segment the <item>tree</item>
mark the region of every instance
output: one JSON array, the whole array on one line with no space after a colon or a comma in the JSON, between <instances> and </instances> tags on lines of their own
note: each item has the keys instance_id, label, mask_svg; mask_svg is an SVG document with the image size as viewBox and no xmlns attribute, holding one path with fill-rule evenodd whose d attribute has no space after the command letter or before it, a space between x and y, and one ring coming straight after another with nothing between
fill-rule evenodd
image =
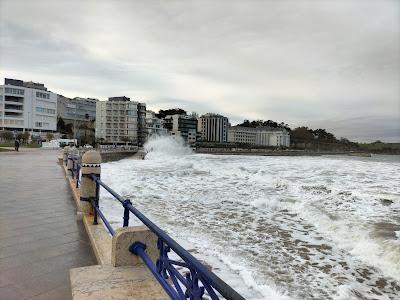
<instances>
[{"instance_id":1,"label":"tree","mask_svg":"<svg viewBox=\"0 0 400 300\"><path fill-rule=\"evenodd\" d=\"M10 131L1 131L0 133L0 137L6 141L9 141L14 139L14 134Z\"/></svg>"},{"instance_id":2,"label":"tree","mask_svg":"<svg viewBox=\"0 0 400 300\"><path fill-rule=\"evenodd\" d=\"M159 110L159 113L157 114L156 115L157 118L164 119L166 116L171 115L179 114L182 115L186 115L186 111L180 108L173 108L175 109Z\"/></svg>"},{"instance_id":3,"label":"tree","mask_svg":"<svg viewBox=\"0 0 400 300\"><path fill-rule=\"evenodd\" d=\"M307 127L303 126L302 127L298 127L292 130L290 134L290 137L292 141L296 141L300 140L301 141L305 141L314 140L314 135L312 130Z\"/></svg>"},{"instance_id":4,"label":"tree","mask_svg":"<svg viewBox=\"0 0 400 300\"><path fill-rule=\"evenodd\" d=\"M30 137L30 133L27 131L25 131L22 135L22 140L26 143L27 143Z\"/></svg>"},{"instance_id":5,"label":"tree","mask_svg":"<svg viewBox=\"0 0 400 300\"><path fill-rule=\"evenodd\" d=\"M27 131L26 131L22 133L18 133L16 137L19 140L23 141L23 143L27 143L28 139L29 141L30 133Z\"/></svg>"},{"instance_id":6,"label":"tree","mask_svg":"<svg viewBox=\"0 0 400 300\"><path fill-rule=\"evenodd\" d=\"M53 139L54 137L54 135L50 132L49 131L46 135L47 140L49 141Z\"/></svg>"},{"instance_id":7,"label":"tree","mask_svg":"<svg viewBox=\"0 0 400 300\"><path fill-rule=\"evenodd\" d=\"M81 146L88 144L93 145L95 144L95 140L94 136L82 136L80 139L80 145L83 145Z\"/></svg>"},{"instance_id":8,"label":"tree","mask_svg":"<svg viewBox=\"0 0 400 300\"><path fill-rule=\"evenodd\" d=\"M64 120L60 117L58 117L57 122L57 131L61 132L65 132L65 124Z\"/></svg>"},{"instance_id":9,"label":"tree","mask_svg":"<svg viewBox=\"0 0 400 300\"><path fill-rule=\"evenodd\" d=\"M237 125L240 126L246 127L250 127L254 128L264 126L262 127L281 128L288 130L286 131L291 131L289 125L282 122L278 124L277 122L270 120L265 121L263 120L255 120L250 122L249 120L244 120L243 123Z\"/></svg>"},{"instance_id":10,"label":"tree","mask_svg":"<svg viewBox=\"0 0 400 300\"><path fill-rule=\"evenodd\" d=\"M341 137L340 139L340 143L345 144L350 144L351 143L347 138Z\"/></svg>"},{"instance_id":11,"label":"tree","mask_svg":"<svg viewBox=\"0 0 400 300\"><path fill-rule=\"evenodd\" d=\"M16 135L16 139L21 141L22 139L23 141L23 133L19 133Z\"/></svg>"},{"instance_id":12,"label":"tree","mask_svg":"<svg viewBox=\"0 0 400 300\"><path fill-rule=\"evenodd\" d=\"M316 139L326 141L337 141L334 135L333 134L328 132L324 129L317 129L313 131L313 134Z\"/></svg>"}]
</instances>

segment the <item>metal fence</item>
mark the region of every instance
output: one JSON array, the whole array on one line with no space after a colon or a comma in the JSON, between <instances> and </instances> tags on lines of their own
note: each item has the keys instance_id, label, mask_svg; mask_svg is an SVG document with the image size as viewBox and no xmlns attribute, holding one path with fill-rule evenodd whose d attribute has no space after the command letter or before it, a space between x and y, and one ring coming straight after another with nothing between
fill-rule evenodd
<instances>
[{"instance_id":1,"label":"metal fence","mask_svg":"<svg viewBox=\"0 0 400 300\"><path fill-rule=\"evenodd\" d=\"M98 225L98 217L100 217L104 225L112 236L116 233L99 206L100 187L112 195L124 208L122 227L129 227L129 222L130 212L134 215L151 231L158 237L157 248L159 252L159 256L156 262L153 262L146 252L147 245L140 242L135 242L129 247L129 251L134 255L139 256L171 299L181 300L186 299L231 299L235 300L244 299L242 296L211 271L181 246L165 232L134 207L129 199L125 199L104 183L99 176L94 174L82 175L80 173L81 166L79 157L68 157L66 163L68 165L68 160L72 160L71 176L76 180L76 187L79 187L81 176L86 176L95 182L96 186L96 194L94 198L89 200L94 208L94 225ZM175 253L181 260L174 260L169 257L171 251ZM178 271L177 266L185 271Z\"/></svg>"}]
</instances>

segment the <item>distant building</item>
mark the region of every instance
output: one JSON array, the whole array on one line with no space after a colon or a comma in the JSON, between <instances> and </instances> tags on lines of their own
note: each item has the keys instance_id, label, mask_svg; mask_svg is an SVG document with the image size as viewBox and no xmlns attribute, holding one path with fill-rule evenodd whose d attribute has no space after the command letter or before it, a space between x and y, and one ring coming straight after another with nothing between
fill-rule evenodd
<instances>
[{"instance_id":1,"label":"distant building","mask_svg":"<svg viewBox=\"0 0 400 300\"><path fill-rule=\"evenodd\" d=\"M147 138L148 138L154 135L166 135L167 133L167 129L163 127L162 120L158 118L155 116L155 112L148 110L146 112L146 126Z\"/></svg>"},{"instance_id":2,"label":"distant building","mask_svg":"<svg viewBox=\"0 0 400 300\"><path fill-rule=\"evenodd\" d=\"M290 147L290 137L289 133L286 129L282 128L260 127L252 128L254 127L235 126L231 126L228 131L228 142L239 143L244 143L252 145L262 146L283 147Z\"/></svg>"},{"instance_id":3,"label":"distant building","mask_svg":"<svg viewBox=\"0 0 400 300\"><path fill-rule=\"evenodd\" d=\"M103 143L123 144L128 142L135 145L141 145L144 143L146 135L146 125L145 121L146 109L146 104L134 101L130 101L130 98L124 96L122 97L110 97L108 101L98 101L96 104L96 127L95 136L99 139L103 139Z\"/></svg>"},{"instance_id":4,"label":"distant building","mask_svg":"<svg viewBox=\"0 0 400 300\"><path fill-rule=\"evenodd\" d=\"M139 146L143 146L147 139L146 117L146 104L144 103L139 103L137 104L138 120L138 144Z\"/></svg>"},{"instance_id":5,"label":"distant building","mask_svg":"<svg viewBox=\"0 0 400 300\"><path fill-rule=\"evenodd\" d=\"M21 80L11 79L5 78L5 84L0 86L0 129L15 131L29 131L34 135L39 135L43 132L54 132L57 128L57 97L55 93L48 91L44 84L31 82L25 82Z\"/></svg>"},{"instance_id":6,"label":"distant building","mask_svg":"<svg viewBox=\"0 0 400 300\"><path fill-rule=\"evenodd\" d=\"M208 114L202 115L199 119L198 127L201 134L201 141L221 143L227 142L228 138L228 132L229 122L228 118L221 115L209 113Z\"/></svg>"},{"instance_id":7,"label":"distant building","mask_svg":"<svg viewBox=\"0 0 400 300\"><path fill-rule=\"evenodd\" d=\"M98 99L90 98L86 98L76 97L72 99L65 97L61 95L57 95L57 115L62 118L66 122L81 121L83 122L94 121L96 117L96 104L98 101Z\"/></svg>"},{"instance_id":8,"label":"distant building","mask_svg":"<svg viewBox=\"0 0 400 300\"><path fill-rule=\"evenodd\" d=\"M61 95L57 95L57 113L58 117L62 118L65 124L72 124L72 137L80 139L84 136L94 135L94 121L96 118L96 104L99 99L89 98L74 97L73 99L65 97Z\"/></svg>"},{"instance_id":9,"label":"distant building","mask_svg":"<svg viewBox=\"0 0 400 300\"><path fill-rule=\"evenodd\" d=\"M180 136L189 144L194 145L198 138L197 129L198 125L198 121L196 117L192 116L175 114L176 115L169 115L165 117L164 122L164 127L169 131L170 135L174 137L176 136Z\"/></svg>"}]
</instances>

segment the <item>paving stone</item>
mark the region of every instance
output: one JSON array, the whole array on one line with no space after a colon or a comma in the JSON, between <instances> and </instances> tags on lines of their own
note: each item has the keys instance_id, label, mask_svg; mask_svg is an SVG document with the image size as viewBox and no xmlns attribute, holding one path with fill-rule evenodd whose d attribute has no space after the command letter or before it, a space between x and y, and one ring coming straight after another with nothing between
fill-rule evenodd
<instances>
[{"instance_id":1,"label":"paving stone","mask_svg":"<svg viewBox=\"0 0 400 300\"><path fill-rule=\"evenodd\" d=\"M81 219L76 216L76 207L62 170L57 164L57 151L42 150L26 151L22 149L20 153L10 152L0 154L0 299L71 299L71 291L68 271L72 268L95 265L96 261Z\"/></svg>"}]
</instances>

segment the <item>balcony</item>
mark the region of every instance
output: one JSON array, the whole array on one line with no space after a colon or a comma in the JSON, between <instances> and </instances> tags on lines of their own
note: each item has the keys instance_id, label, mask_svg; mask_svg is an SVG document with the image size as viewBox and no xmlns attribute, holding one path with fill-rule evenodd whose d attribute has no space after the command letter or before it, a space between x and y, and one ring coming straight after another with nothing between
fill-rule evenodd
<instances>
[{"instance_id":1,"label":"balcony","mask_svg":"<svg viewBox=\"0 0 400 300\"><path fill-rule=\"evenodd\" d=\"M6 100L5 98L5 102L4 102L6 106L7 104L14 105L22 106L24 105L23 101L17 101L13 99L11 100Z\"/></svg>"},{"instance_id":2,"label":"balcony","mask_svg":"<svg viewBox=\"0 0 400 300\"><path fill-rule=\"evenodd\" d=\"M5 106L4 110L7 111L11 111L22 112L23 110L23 105L13 104L7 102L6 104L5 102Z\"/></svg>"},{"instance_id":3,"label":"balcony","mask_svg":"<svg viewBox=\"0 0 400 300\"><path fill-rule=\"evenodd\" d=\"M22 112L18 111L4 111L4 117L7 118L17 119L21 119L23 120L24 118Z\"/></svg>"}]
</instances>

